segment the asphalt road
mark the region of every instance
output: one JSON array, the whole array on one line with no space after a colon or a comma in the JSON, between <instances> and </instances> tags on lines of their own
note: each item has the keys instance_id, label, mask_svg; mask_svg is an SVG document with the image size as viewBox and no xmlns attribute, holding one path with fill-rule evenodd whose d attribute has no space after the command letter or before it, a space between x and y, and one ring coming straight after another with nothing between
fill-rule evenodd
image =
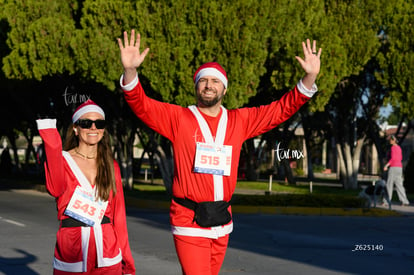
<instances>
[{"instance_id":1,"label":"asphalt road","mask_svg":"<svg viewBox=\"0 0 414 275\"><path fill-rule=\"evenodd\" d=\"M228 251L220 274L256 275L262 274L411 274L414 269L414 216L392 217L364 217L240 214L234 214L234 231L231 235ZM57 228L56 213L54 199L48 195L37 191L19 190L0 190L0 274L52 274L52 264L55 236ZM145 210L128 207L127 218L131 249L137 266L137 274L161 275L180 274L180 269L174 248L168 222L168 213L164 211Z\"/></svg>"}]
</instances>

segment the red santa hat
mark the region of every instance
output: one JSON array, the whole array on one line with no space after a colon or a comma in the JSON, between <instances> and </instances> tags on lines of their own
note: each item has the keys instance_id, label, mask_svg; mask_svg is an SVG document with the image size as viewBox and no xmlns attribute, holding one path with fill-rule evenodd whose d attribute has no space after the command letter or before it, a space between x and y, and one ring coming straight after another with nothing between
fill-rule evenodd
<instances>
[{"instance_id":1,"label":"red santa hat","mask_svg":"<svg viewBox=\"0 0 414 275\"><path fill-rule=\"evenodd\" d=\"M74 123L82 116L87 113L94 112L98 113L103 116L104 120L105 119L105 115L103 109L94 102L91 100L89 99L86 101L77 108L74 113L72 117L72 122Z\"/></svg>"},{"instance_id":2,"label":"red santa hat","mask_svg":"<svg viewBox=\"0 0 414 275\"><path fill-rule=\"evenodd\" d=\"M200 66L195 73L193 79L196 86L198 82L201 77L206 76L213 76L218 78L223 83L225 88L227 88L228 81L227 76L225 71L219 63L215 62L209 62Z\"/></svg>"}]
</instances>

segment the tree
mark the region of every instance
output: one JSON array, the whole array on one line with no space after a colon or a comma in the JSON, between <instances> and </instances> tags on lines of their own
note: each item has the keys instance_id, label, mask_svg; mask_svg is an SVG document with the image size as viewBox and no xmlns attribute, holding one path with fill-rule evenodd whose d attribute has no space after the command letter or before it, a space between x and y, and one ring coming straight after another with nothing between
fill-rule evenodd
<instances>
[{"instance_id":1,"label":"tree","mask_svg":"<svg viewBox=\"0 0 414 275\"><path fill-rule=\"evenodd\" d=\"M324 29L328 36L325 53L329 60L325 70L321 73L323 78L325 71L333 71L334 75L328 81L331 87L335 84L331 92L332 96L323 95L322 98L317 97L314 107L319 110L324 105L319 103L330 100L329 104L325 107L330 113L329 119L332 133L335 137L339 166L340 179L345 189L357 189L357 177L360 161L360 155L366 136L366 128L360 127L358 119L358 106L362 106L357 99L365 93L365 87L361 82L365 75L361 73L370 61L377 54L380 45L378 35L382 21L381 12L384 3L376 1L356 1L330 2L325 5L325 10L329 24L324 25L330 29ZM320 92L325 93L325 89Z\"/></svg>"},{"instance_id":2,"label":"tree","mask_svg":"<svg viewBox=\"0 0 414 275\"><path fill-rule=\"evenodd\" d=\"M413 28L414 22L414 14L412 1L403 0L393 1L392 6L389 6L384 12L384 25L382 34L383 51L379 54L378 59L383 70L376 75L381 80L384 85L390 89L385 102L397 107L402 115L407 115L409 119L413 119L414 107L414 77L412 73L414 70L414 42L412 39L414 32Z\"/></svg>"},{"instance_id":3,"label":"tree","mask_svg":"<svg viewBox=\"0 0 414 275\"><path fill-rule=\"evenodd\" d=\"M44 80L48 76L61 78L70 82L72 91L83 87L98 88L94 83L103 84L98 89L102 91L115 90L121 71L119 60L119 56L115 38L121 36L123 30L128 30L134 27L143 34L144 45L152 47L151 53L140 71L140 79L149 95L161 100L186 106L194 102L192 74L201 63L207 61L218 61L226 68L231 82L226 104L229 108L242 104L255 93L260 75L264 72L262 65L266 57L266 41L268 34L265 24L270 2L259 5L250 0L240 1L236 4L231 1L221 1L207 6L191 1L167 1L162 3L151 1L125 1L121 4L117 1L20 1L16 0L8 2L5 11L10 28L8 43L11 53L4 58L3 70L9 78ZM117 150L121 160L121 167L126 167L130 164L133 135L135 135L136 124L128 123L126 118L120 117L113 125L125 128L112 130L119 135L115 140L120 143L120 147L127 146L129 150ZM132 178L127 169L124 174L130 187ZM254 48L254 55L250 54Z\"/></svg>"},{"instance_id":4,"label":"tree","mask_svg":"<svg viewBox=\"0 0 414 275\"><path fill-rule=\"evenodd\" d=\"M360 153L367 136L375 143L381 159L382 153L382 143L379 137L379 128L376 123L380 107L383 103L384 97L387 91L374 77L380 70L378 63L381 59L381 43L384 31L388 24L386 18L390 16L399 16L392 13L394 4L386 1L357 1L344 5L335 5L333 10L340 12L331 19L338 18L335 22L347 27L346 31L342 34L345 40L353 45L346 47L348 61L339 65L344 66L348 75L343 75L327 108L330 113L331 126L337 142L337 151L339 160L341 181L345 188L357 189L357 175L359 168ZM348 14L345 21L340 15Z\"/></svg>"},{"instance_id":5,"label":"tree","mask_svg":"<svg viewBox=\"0 0 414 275\"><path fill-rule=\"evenodd\" d=\"M28 153L33 152L31 141L33 136L36 132L35 119L37 118L52 115L50 103L58 102L57 98L62 96L64 89L60 86L70 82L67 75L75 73L75 61L69 44L75 30L75 23L72 19L77 10L77 1L25 1L13 0L5 2L0 13L2 20L2 31L7 32L7 36L1 40L2 46L2 71L4 78L2 93L3 98L9 98L5 110L16 112L15 121L12 125L8 124L6 131L11 142L13 143L13 134L17 131L23 134L28 140ZM63 116L64 112L59 112L54 114ZM58 13L60 20L56 20ZM29 154L25 160L29 160ZM15 158L17 163L17 152Z\"/></svg>"},{"instance_id":6,"label":"tree","mask_svg":"<svg viewBox=\"0 0 414 275\"><path fill-rule=\"evenodd\" d=\"M340 165L341 181L345 188L357 188L357 174L359 167L359 156L368 128L357 127L358 123L362 125L357 119L358 106L363 106L360 101L356 100L358 95L368 95L362 87L366 87L362 80L368 75L362 73L369 61L374 59L380 48L380 42L378 34L382 27L382 10L392 6L385 1L310 1L306 4L293 8L294 3L286 3L284 12L291 18L295 18L294 22L296 29L291 29L292 35L282 42L284 47L272 49L270 57L266 64L273 71L271 78L274 98L277 91L283 93L287 90L290 84L301 77L300 66L288 59L300 52L299 42L307 37L316 39L323 50L321 71L317 81L319 90L307 107L301 109L302 119L307 147L311 137L311 133L323 128L326 136L330 133L335 136ZM328 124L322 127L318 126L319 121L313 122L314 112L330 112ZM308 176L312 177L312 163L308 164ZM368 92L375 98L375 90ZM289 29L284 29L284 33L289 33ZM289 26L289 22L285 22L284 26ZM382 100L374 102L381 104ZM372 109L369 113L373 116ZM266 85L262 87L270 87Z\"/></svg>"},{"instance_id":7,"label":"tree","mask_svg":"<svg viewBox=\"0 0 414 275\"><path fill-rule=\"evenodd\" d=\"M53 102L56 109L65 111L57 113L58 119L69 116L75 104L67 105L62 95L67 90L76 95L82 90L94 95L109 110L117 155L127 187L132 187L132 144L138 127L141 137L153 137L153 142L146 142L146 151L159 160L158 165L171 172L172 152L167 142L153 133L143 131L138 121L124 104L118 85L121 68L115 38L122 36L122 32L134 28L142 34L142 47L151 47L150 53L139 71L140 80L149 96L162 101L186 106L195 103L192 76L198 66L207 61L218 61L226 69L229 79L229 87L225 102L226 107L232 108L259 103L266 103L279 98L304 75L294 56L301 54L301 42L307 38L316 39L323 50L321 72L318 79L319 92L311 102L301 110L302 116L307 118L303 125L305 129L313 129L312 118L315 112L329 111L332 115L331 125L339 125L349 131L342 135L336 135L338 150L344 156L342 169L348 179L355 173L358 150L353 146L355 136L352 132L357 121L348 122L345 118L350 114L355 119L357 101L349 101L350 106L343 106L352 95L366 94L359 83L369 62L373 62L382 44L378 61L383 70L379 76L384 86L390 87L389 101L409 116L411 96L412 43L410 39L412 19L411 2L400 0L395 5L384 0L342 1L307 0L299 3L287 0L263 0L259 5L254 0L230 1L212 1L207 5L192 0L162 1L139 0L135 1L78 1L74 0L58 1L45 0L37 1L11 0L4 4L2 27L7 34L7 50L2 43L3 71L6 78L39 81L38 90L46 103ZM292 129L301 121L296 116L280 127ZM345 180L345 187L355 188L355 180ZM364 131L358 131L359 138L364 137ZM165 180L173 174L165 172ZM31 110L32 115L42 110ZM379 90L371 95L383 93ZM46 87L49 92L41 92ZM248 101L257 94L253 101Z\"/></svg>"},{"instance_id":8,"label":"tree","mask_svg":"<svg viewBox=\"0 0 414 275\"><path fill-rule=\"evenodd\" d=\"M75 32L75 21L72 19L73 13L77 6L77 1L73 0L60 1L46 0L39 1L33 0L29 1L15 0L5 2L2 13L11 27L8 33L7 44L11 50L9 54L3 58L3 70L7 78L41 80L43 77L58 74L65 72L74 73L75 67L75 62L70 45L71 40ZM59 20L55 17L59 13Z\"/></svg>"},{"instance_id":9,"label":"tree","mask_svg":"<svg viewBox=\"0 0 414 275\"><path fill-rule=\"evenodd\" d=\"M395 116L400 118L400 126L404 121L408 126L404 133L400 136L400 143L412 128L413 124L414 80L412 73L414 69L414 54L412 37L414 34L413 27L414 22L413 1L399 0L394 2L392 6L388 6L384 13L384 25L381 35L383 48L378 57L379 62L382 70L377 72L376 76L389 90L385 99L385 104L389 104L394 107Z\"/></svg>"},{"instance_id":10,"label":"tree","mask_svg":"<svg viewBox=\"0 0 414 275\"><path fill-rule=\"evenodd\" d=\"M166 1L162 2L146 1L137 12L143 16L138 15L138 23L144 47L150 46L151 50L140 70L140 78L148 95L161 101L187 106L195 102L193 81L192 77L198 66L207 61L218 61L226 69L230 83L225 102L226 107L231 108L243 105L255 92L258 85L260 76L264 73L263 64L266 58L266 44L269 32L265 23L267 18L270 2L266 1L258 5L253 1L244 1L235 2L230 1L212 2L208 5L192 1ZM164 183L168 186L172 179L172 156L171 148L161 136L158 146L151 146L158 149L154 154L159 161L159 166L164 168ZM254 55L250 54L254 48Z\"/></svg>"},{"instance_id":11,"label":"tree","mask_svg":"<svg viewBox=\"0 0 414 275\"><path fill-rule=\"evenodd\" d=\"M287 92L292 89L299 79L303 77L303 71L294 56L303 54L301 42L309 38L318 40L318 47L323 45L315 31L318 27L314 29L310 27L319 26L323 16L323 1L307 1L299 3L292 1L282 0L284 1L270 1L273 8L270 9L267 21L265 22L266 26L270 32L266 45L267 49L267 57L264 64L265 72L261 77L256 97L251 98L247 106L255 106L264 104L268 104L272 101L279 99ZM270 154L270 150L274 150L274 144L281 142L287 147L293 134L292 132L300 122L299 116L295 116L284 123L267 134L262 136L262 141L258 144L263 144L266 139L266 153ZM262 152L261 148L255 148L252 142L248 141L250 146L243 146L243 155L251 157L246 160L247 166L250 170L246 173L253 178L257 176L255 171L260 163L258 154ZM284 165L287 169L286 174L290 174L290 166ZM291 179L289 183L295 183Z\"/></svg>"},{"instance_id":12,"label":"tree","mask_svg":"<svg viewBox=\"0 0 414 275\"><path fill-rule=\"evenodd\" d=\"M414 16L413 12L414 4L412 1L403 0L393 1L393 5L386 9L382 35L383 49L378 58L382 71L377 72L377 76L381 83L390 90L384 101L394 107L395 116L400 118L400 125L405 121L407 125L407 130L400 136L399 143L403 140L408 133L414 126L414 118L413 114L414 108L414 77L412 73L414 70L414 43L412 39L414 32L413 28L414 22ZM410 155L409 162L405 170L405 185L412 190L412 172L413 154Z\"/></svg>"}]
</instances>

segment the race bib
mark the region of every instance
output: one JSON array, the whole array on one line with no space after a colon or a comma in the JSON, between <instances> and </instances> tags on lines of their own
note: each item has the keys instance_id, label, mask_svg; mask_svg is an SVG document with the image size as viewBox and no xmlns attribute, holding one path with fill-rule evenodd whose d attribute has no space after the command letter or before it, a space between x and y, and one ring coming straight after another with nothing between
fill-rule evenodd
<instances>
[{"instance_id":1,"label":"race bib","mask_svg":"<svg viewBox=\"0 0 414 275\"><path fill-rule=\"evenodd\" d=\"M100 200L96 200L94 194L80 186L77 186L65 211L65 215L69 216L86 224L93 227L95 223L100 224L105 213L108 201L104 202Z\"/></svg>"},{"instance_id":2,"label":"race bib","mask_svg":"<svg viewBox=\"0 0 414 275\"><path fill-rule=\"evenodd\" d=\"M200 173L204 173L208 174L229 176L231 169L232 147L227 145L220 146L213 144L209 144L197 142L196 153L195 159L194 172Z\"/></svg>"}]
</instances>

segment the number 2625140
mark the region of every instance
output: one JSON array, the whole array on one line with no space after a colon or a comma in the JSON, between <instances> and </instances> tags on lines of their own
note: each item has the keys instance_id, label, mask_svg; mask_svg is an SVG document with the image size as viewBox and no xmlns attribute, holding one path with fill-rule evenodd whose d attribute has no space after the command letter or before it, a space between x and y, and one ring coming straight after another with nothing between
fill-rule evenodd
<instances>
[{"instance_id":1,"label":"number 2625140","mask_svg":"<svg viewBox=\"0 0 414 275\"><path fill-rule=\"evenodd\" d=\"M383 245L379 244L355 244L353 250L351 251L383 251L384 248Z\"/></svg>"}]
</instances>

